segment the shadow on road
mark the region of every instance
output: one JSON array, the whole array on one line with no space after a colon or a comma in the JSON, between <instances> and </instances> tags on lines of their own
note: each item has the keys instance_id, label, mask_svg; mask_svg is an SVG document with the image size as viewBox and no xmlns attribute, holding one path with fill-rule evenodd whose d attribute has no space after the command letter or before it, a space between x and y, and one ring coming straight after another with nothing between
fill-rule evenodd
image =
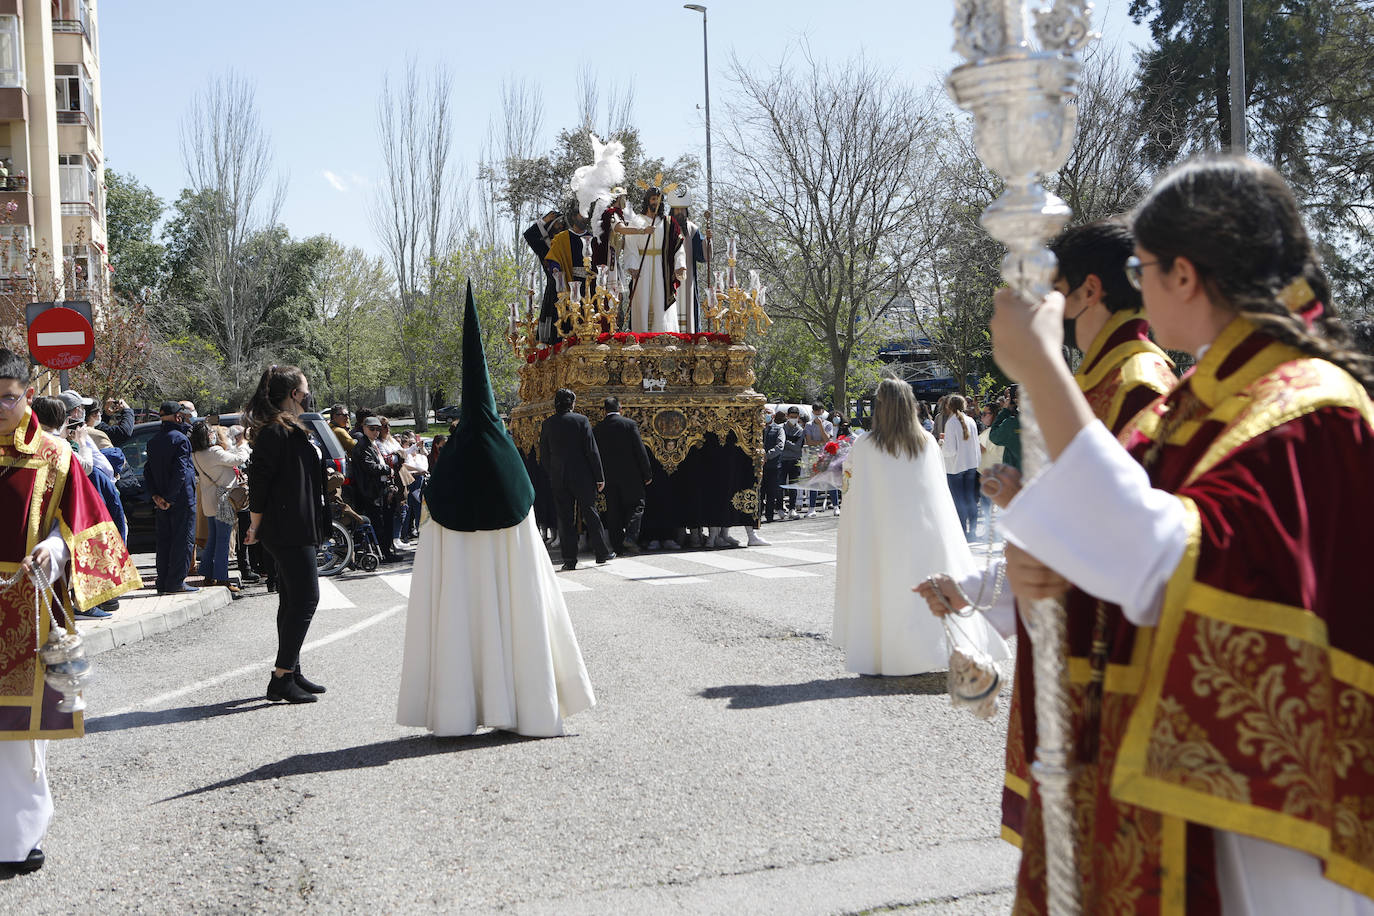
<instances>
[{"instance_id":1,"label":"shadow on road","mask_svg":"<svg viewBox=\"0 0 1374 916\"><path fill-rule=\"evenodd\" d=\"M259 694L253 697L195 706L148 711L137 711L89 719L85 722L85 732L90 733L104 732L201 720L250 711L274 705Z\"/></svg>"},{"instance_id":2,"label":"shadow on road","mask_svg":"<svg viewBox=\"0 0 1374 916\"><path fill-rule=\"evenodd\" d=\"M235 786L289 776L341 771L383 766L395 761L440 754L483 749L532 741L543 740L495 730L478 735L454 737L416 736L322 752L295 755L260 767L245 774L166 798L162 802L176 800Z\"/></svg>"},{"instance_id":3,"label":"shadow on road","mask_svg":"<svg viewBox=\"0 0 1374 916\"><path fill-rule=\"evenodd\" d=\"M849 676L830 679L820 679L794 684L768 685L752 684L715 687L705 689L698 695L708 699L729 699L728 709L752 709L821 700L876 696L903 695L940 695L946 693L947 674L940 672L901 677L871 677Z\"/></svg>"}]
</instances>

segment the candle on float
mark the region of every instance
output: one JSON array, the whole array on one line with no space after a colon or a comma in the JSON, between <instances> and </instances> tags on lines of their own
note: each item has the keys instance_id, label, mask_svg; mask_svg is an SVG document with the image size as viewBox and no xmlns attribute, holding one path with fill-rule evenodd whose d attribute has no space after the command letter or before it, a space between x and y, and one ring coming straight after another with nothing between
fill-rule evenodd
<instances>
[{"instance_id":1,"label":"candle on float","mask_svg":"<svg viewBox=\"0 0 1374 916\"><path fill-rule=\"evenodd\" d=\"M754 291L758 290L760 286L760 275L758 269L752 269L749 271L750 283L750 289Z\"/></svg>"},{"instance_id":2,"label":"candle on float","mask_svg":"<svg viewBox=\"0 0 1374 916\"><path fill-rule=\"evenodd\" d=\"M573 281L570 285L570 301L574 303L581 303L581 293L582 283L579 281Z\"/></svg>"},{"instance_id":3,"label":"candle on float","mask_svg":"<svg viewBox=\"0 0 1374 916\"><path fill-rule=\"evenodd\" d=\"M730 237L727 242L727 257L731 260L735 260L737 256L737 241L735 237Z\"/></svg>"},{"instance_id":4,"label":"candle on float","mask_svg":"<svg viewBox=\"0 0 1374 916\"><path fill-rule=\"evenodd\" d=\"M765 304L766 292L766 287L760 285L757 290L757 296L756 301L759 309L763 309Z\"/></svg>"}]
</instances>

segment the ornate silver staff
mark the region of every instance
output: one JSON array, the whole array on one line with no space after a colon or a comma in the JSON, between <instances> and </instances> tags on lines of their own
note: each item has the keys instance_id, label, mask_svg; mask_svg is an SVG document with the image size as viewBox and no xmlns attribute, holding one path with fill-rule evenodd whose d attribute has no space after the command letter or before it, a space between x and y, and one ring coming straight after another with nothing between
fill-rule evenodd
<instances>
[{"instance_id":1,"label":"ornate silver staff","mask_svg":"<svg viewBox=\"0 0 1374 916\"><path fill-rule=\"evenodd\" d=\"M1002 277L1026 299L1036 302L1052 289L1057 260L1044 245L1069 221L1068 205L1042 187L1042 176L1062 166L1071 150L1076 124L1076 85L1080 70L1077 49L1095 37L1090 31L1092 5L1084 0L1058 0L1033 12L1038 50L1029 42L1023 0L955 0L955 50L969 61L952 71L946 84L956 104L974 114L976 147L983 163L1006 181L1005 192L982 213L981 224L1009 249L1002 262ZM1047 599L1032 602L1025 616L1032 641L1038 742L1032 771L1039 790L1045 839L1049 913L1077 914L1081 908L1076 858L1070 760L1072 743L1067 695L1066 627L1063 603ZM1048 455L1028 397L1023 392L1020 400L1023 467L1028 478L1044 465Z\"/></svg>"}]
</instances>

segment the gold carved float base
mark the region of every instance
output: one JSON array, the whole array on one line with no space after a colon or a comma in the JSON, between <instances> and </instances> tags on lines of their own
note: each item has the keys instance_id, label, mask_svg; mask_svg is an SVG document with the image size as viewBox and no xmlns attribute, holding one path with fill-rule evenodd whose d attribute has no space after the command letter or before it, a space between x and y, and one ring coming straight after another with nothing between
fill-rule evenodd
<instances>
[{"instance_id":1,"label":"gold carved float base","mask_svg":"<svg viewBox=\"0 0 1374 916\"><path fill-rule=\"evenodd\" d=\"M752 389L754 348L717 340L690 342L668 335L656 335L645 339L567 344L520 368L520 403L511 413L511 427L516 444L523 453L537 452L542 421L553 413L553 394L563 386L577 393L576 409L596 424L604 417L602 402L607 395L619 398L622 414L638 422L645 445L671 477L690 450L702 444L708 434L715 434L723 445L733 432L737 446L752 460L755 486L732 495L732 505L743 513L758 516L757 492L763 470L762 415L765 398Z\"/></svg>"}]
</instances>

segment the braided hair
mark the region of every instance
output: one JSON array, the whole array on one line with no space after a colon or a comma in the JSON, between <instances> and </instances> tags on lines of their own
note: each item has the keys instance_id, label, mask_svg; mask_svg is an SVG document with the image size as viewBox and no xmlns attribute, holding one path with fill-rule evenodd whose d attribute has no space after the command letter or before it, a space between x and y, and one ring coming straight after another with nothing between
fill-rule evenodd
<instances>
[{"instance_id":1,"label":"braided hair","mask_svg":"<svg viewBox=\"0 0 1374 916\"><path fill-rule=\"evenodd\" d=\"M1231 154L1195 159L1168 172L1135 209L1133 228L1138 245L1160 258L1161 269L1168 269L1176 257L1186 257L1195 267L1212 301L1230 306L1278 341L1344 369L1374 395L1374 358L1353 348L1349 332L1338 317L1331 301L1330 285L1302 221L1297 201L1280 175L1268 165ZM1305 281L1322 307L1310 322L1281 301L1281 294L1297 280Z\"/></svg>"}]
</instances>

